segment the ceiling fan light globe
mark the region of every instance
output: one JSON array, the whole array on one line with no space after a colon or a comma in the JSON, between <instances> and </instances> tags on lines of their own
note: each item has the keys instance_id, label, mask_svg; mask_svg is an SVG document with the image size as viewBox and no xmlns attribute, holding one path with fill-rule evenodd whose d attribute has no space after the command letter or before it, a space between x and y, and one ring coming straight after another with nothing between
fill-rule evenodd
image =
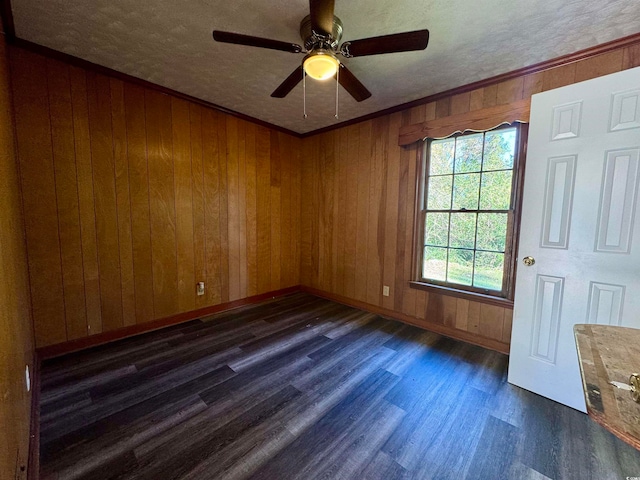
<instances>
[{"instance_id":1,"label":"ceiling fan light globe","mask_svg":"<svg viewBox=\"0 0 640 480\"><path fill-rule=\"evenodd\" d=\"M304 70L308 76L317 80L325 80L333 77L336 73L339 67L339 60L332 55L321 52L315 52L306 58L303 63Z\"/></svg>"}]
</instances>

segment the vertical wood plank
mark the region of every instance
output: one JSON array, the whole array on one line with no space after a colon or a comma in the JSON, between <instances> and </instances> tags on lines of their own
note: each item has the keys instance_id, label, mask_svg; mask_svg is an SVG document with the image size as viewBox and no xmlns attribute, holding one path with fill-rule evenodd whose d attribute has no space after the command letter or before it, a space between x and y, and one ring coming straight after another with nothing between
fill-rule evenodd
<instances>
[{"instance_id":1,"label":"vertical wood plank","mask_svg":"<svg viewBox=\"0 0 640 480\"><path fill-rule=\"evenodd\" d=\"M301 184L301 176L302 170L301 166L302 144L302 139L293 138L292 166L292 185L291 196L292 218L292 234L294 237L292 241L292 254L294 265L292 285L299 285L301 282L300 278L301 252L301 220L302 212L301 207L302 203Z\"/></svg>"},{"instance_id":2,"label":"vertical wood plank","mask_svg":"<svg viewBox=\"0 0 640 480\"><path fill-rule=\"evenodd\" d=\"M246 181L247 129L248 122L242 120L239 125L238 154L238 192L239 232L239 291L238 298L245 298L247 295L247 243L246 216L247 212L246 191L247 186Z\"/></svg>"},{"instance_id":3,"label":"vertical wood plank","mask_svg":"<svg viewBox=\"0 0 640 480\"><path fill-rule=\"evenodd\" d=\"M451 107L451 97L445 97L435 102L435 112L436 118L441 118L446 117L450 115ZM393 142L396 143L398 142Z\"/></svg>"},{"instance_id":4,"label":"vertical wood plank","mask_svg":"<svg viewBox=\"0 0 640 480\"><path fill-rule=\"evenodd\" d=\"M257 233L257 195L256 156L256 125L252 123L247 123L246 130L247 139L246 141L246 225L247 239L246 237L247 277L247 296L257 295L258 290L258 269L257 254L258 244Z\"/></svg>"},{"instance_id":5,"label":"vertical wood plank","mask_svg":"<svg viewBox=\"0 0 640 480\"><path fill-rule=\"evenodd\" d=\"M229 302L229 265L228 261L229 253L229 227L228 214L229 196L226 155L228 139L227 135L226 126L225 115L216 112L216 128L218 139L218 153L217 157L218 165L219 189L219 211L220 259L220 302Z\"/></svg>"},{"instance_id":6,"label":"vertical wood plank","mask_svg":"<svg viewBox=\"0 0 640 480\"><path fill-rule=\"evenodd\" d=\"M280 165L281 161L280 157L281 153L280 149L279 134L275 131L270 131L270 198L271 252L271 271L270 290L280 289L281 265L280 236L281 209L280 202L280 188L281 184Z\"/></svg>"},{"instance_id":7,"label":"vertical wood plank","mask_svg":"<svg viewBox=\"0 0 640 480\"><path fill-rule=\"evenodd\" d=\"M347 169L349 153L349 144L348 131L345 127L338 130L335 136L335 140L337 144L338 158L334 191L337 196L337 200L334 206L337 215L336 222L336 264L334 272L335 278L334 289L337 293L345 295L345 257L346 241L347 219L347 179L348 181ZM365 286L366 291L366 274L360 279ZM369 196L369 191L364 194ZM367 264L364 267L366 272ZM365 249L368 248L365 244Z\"/></svg>"},{"instance_id":8,"label":"vertical wood plank","mask_svg":"<svg viewBox=\"0 0 640 480\"><path fill-rule=\"evenodd\" d=\"M468 308L467 331L474 333L480 333L480 310L481 304L474 301L470 301Z\"/></svg>"},{"instance_id":9,"label":"vertical wood plank","mask_svg":"<svg viewBox=\"0 0 640 480\"><path fill-rule=\"evenodd\" d=\"M636 67L640 66L640 44L636 44L625 48L623 54L623 63L622 68L627 69Z\"/></svg>"},{"instance_id":10,"label":"vertical wood plank","mask_svg":"<svg viewBox=\"0 0 640 480\"><path fill-rule=\"evenodd\" d=\"M333 227L334 228L332 215L333 211L333 182L335 162L334 161L334 150L335 146L334 142L335 132L332 131L322 135L320 153L321 151L319 177L319 231L320 235L319 244L320 259L319 278L321 289L330 291L332 287L333 271L332 256Z\"/></svg>"},{"instance_id":11,"label":"vertical wood plank","mask_svg":"<svg viewBox=\"0 0 640 480\"><path fill-rule=\"evenodd\" d=\"M312 231L312 211L311 186L313 182L312 161L312 151L310 147L314 138L312 137L305 140L302 144L301 171L300 184L301 192L305 192L301 197L300 239L301 250L300 261L300 280L303 285L312 286L311 271Z\"/></svg>"},{"instance_id":12,"label":"vertical wood plank","mask_svg":"<svg viewBox=\"0 0 640 480\"><path fill-rule=\"evenodd\" d=\"M443 324L450 327L455 327L457 319L457 298L450 296L444 295L442 296L443 304Z\"/></svg>"},{"instance_id":13,"label":"vertical wood plank","mask_svg":"<svg viewBox=\"0 0 640 480\"><path fill-rule=\"evenodd\" d=\"M17 141L17 150L20 167L30 279L31 293L36 346L43 346L67 340L59 234L58 229L56 196L47 85L46 65L38 60L35 55L22 50L13 50L11 58L11 68L13 76L13 94ZM39 192L35 196L29 192Z\"/></svg>"},{"instance_id":14,"label":"vertical wood plank","mask_svg":"<svg viewBox=\"0 0 640 480\"><path fill-rule=\"evenodd\" d=\"M417 123L421 122L426 120L426 104L422 104L412 108L409 110L411 119L410 124Z\"/></svg>"},{"instance_id":15,"label":"vertical wood plank","mask_svg":"<svg viewBox=\"0 0 640 480\"><path fill-rule=\"evenodd\" d=\"M524 81L523 77L517 77L497 84L496 103L499 105L511 103L521 100L523 96Z\"/></svg>"},{"instance_id":16,"label":"vertical wood plank","mask_svg":"<svg viewBox=\"0 0 640 480\"><path fill-rule=\"evenodd\" d=\"M403 313L405 304L405 295L410 295L408 285L410 278L410 273L407 269L407 258L411 258L412 246L407 249L407 237L412 237L412 228L407 226L407 205L411 200L412 197L411 192L415 190L415 185L410 178L410 164L416 161L414 146L409 147L400 147L399 163L399 182L398 191L397 232L395 278L394 282L395 286L394 309L395 310ZM402 113L401 120L401 125L409 125L411 121L411 111L407 110ZM410 153L415 154L410 157ZM411 315L416 314L413 311Z\"/></svg>"},{"instance_id":17,"label":"vertical wood plank","mask_svg":"<svg viewBox=\"0 0 640 480\"><path fill-rule=\"evenodd\" d=\"M100 292L95 213L95 205L93 185L93 170L91 158L91 151L89 127L88 102L85 71L77 67L70 67L70 79L74 136L78 189L78 193L83 270L83 275L87 322L87 330L84 335L102 332L101 294Z\"/></svg>"},{"instance_id":18,"label":"vertical wood plank","mask_svg":"<svg viewBox=\"0 0 640 480\"><path fill-rule=\"evenodd\" d=\"M219 163L218 159L219 139L217 128L217 113L209 109L202 109L203 179L205 231L206 279L205 287L206 291L206 305L213 305L221 303L222 294L221 265L220 203Z\"/></svg>"},{"instance_id":19,"label":"vertical wood plank","mask_svg":"<svg viewBox=\"0 0 640 480\"><path fill-rule=\"evenodd\" d=\"M175 314L178 310L176 223L174 175L172 156L171 100L169 96L146 89L145 94L149 189L149 203L150 215L154 305L155 316L160 318Z\"/></svg>"},{"instance_id":20,"label":"vertical wood plank","mask_svg":"<svg viewBox=\"0 0 640 480\"><path fill-rule=\"evenodd\" d=\"M331 243L331 267L332 275L330 287L332 292L339 293L339 285L344 286L344 266L339 264L339 253L342 246L342 238L344 234L344 224L341 225L341 219L340 215L342 210L339 205L340 199L340 190L343 183L340 177L340 170L344 168L343 158L347 154L341 151L341 141L342 133L339 128L332 137L334 154L334 162L332 184L334 198L333 205L333 209L331 213L331 220L333 225ZM344 248L341 253L344 254Z\"/></svg>"},{"instance_id":21,"label":"vertical wood plank","mask_svg":"<svg viewBox=\"0 0 640 480\"><path fill-rule=\"evenodd\" d=\"M455 328L465 331L468 329L469 311L469 301L465 299L458 298L456 302L456 309Z\"/></svg>"},{"instance_id":22,"label":"vertical wood plank","mask_svg":"<svg viewBox=\"0 0 640 480\"><path fill-rule=\"evenodd\" d=\"M391 115L388 129L387 172L385 228L384 262L383 271L383 285L389 286L389 296L383 297L383 304L385 308L393 309L397 293L396 278L396 262L398 231L398 206L400 166L400 148L396 141L402 120L402 113L397 112Z\"/></svg>"},{"instance_id":23,"label":"vertical wood plank","mask_svg":"<svg viewBox=\"0 0 640 480\"><path fill-rule=\"evenodd\" d=\"M270 155L271 148L270 143L270 133L265 127L258 127L256 134L256 145L257 153L256 157L257 187L257 252L258 278L258 293L263 293L269 291L271 284L271 236L270 213L271 194L270 179L271 176Z\"/></svg>"},{"instance_id":24,"label":"vertical wood plank","mask_svg":"<svg viewBox=\"0 0 640 480\"><path fill-rule=\"evenodd\" d=\"M496 96L498 105L516 102L523 98L524 81L524 77L520 76L520 77L515 78L498 83Z\"/></svg>"},{"instance_id":25,"label":"vertical wood plank","mask_svg":"<svg viewBox=\"0 0 640 480\"><path fill-rule=\"evenodd\" d=\"M114 330L123 326L122 302L122 290L119 249L117 204L115 178L115 166L113 154L113 141L111 111L111 96L109 78L92 73L87 73L87 83L89 106L89 120L91 140L91 153L93 169L93 183L95 199L97 240L102 307L103 331Z\"/></svg>"},{"instance_id":26,"label":"vertical wood plank","mask_svg":"<svg viewBox=\"0 0 640 480\"><path fill-rule=\"evenodd\" d=\"M465 92L451 97L450 114L453 115L467 113L470 109L470 92Z\"/></svg>"},{"instance_id":27,"label":"vertical wood plank","mask_svg":"<svg viewBox=\"0 0 640 480\"><path fill-rule=\"evenodd\" d=\"M407 191L404 212L399 212L400 215L404 215L405 219L404 224L405 231L404 240L404 254L403 277L402 279L404 292L402 302L401 311L407 315L416 316L416 299L419 291L410 287L408 282L416 279L414 273L414 256L420 249L420 245L414 245L414 238L413 234L414 228L415 205L417 174L417 150L422 149L422 145L418 144L409 149L404 155L406 157L403 161L407 161Z\"/></svg>"},{"instance_id":28,"label":"vertical wood plank","mask_svg":"<svg viewBox=\"0 0 640 480\"><path fill-rule=\"evenodd\" d=\"M498 306L485 304L480 304L480 315L479 334L486 337L498 340L502 340L504 325L504 308Z\"/></svg>"},{"instance_id":29,"label":"vertical wood plank","mask_svg":"<svg viewBox=\"0 0 640 480\"><path fill-rule=\"evenodd\" d=\"M387 149L389 117L385 116L373 120L372 131L374 142L372 167L370 180L369 203L369 226L367 256L368 260L367 269L367 302L376 305L381 305L382 275L382 270L384 258L384 219L386 215L386 163L385 158Z\"/></svg>"},{"instance_id":30,"label":"vertical wood plank","mask_svg":"<svg viewBox=\"0 0 640 480\"><path fill-rule=\"evenodd\" d=\"M433 323L437 323L441 324L444 323L444 306L443 295L435 293L430 293L428 297L426 312L426 320Z\"/></svg>"},{"instance_id":31,"label":"vertical wood plank","mask_svg":"<svg viewBox=\"0 0 640 480\"><path fill-rule=\"evenodd\" d=\"M420 319L427 319L427 306L429 302L429 293L425 291L419 290L416 295L416 316Z\"/></svg>"},{"instance_id":32,"label":"vertical wood plank","mask_svg":"<svg viewBox=\"0 0 640 480\"><path fill-rule=\"evenodd\" d=\"M367 285L366 281L367 269L367 257L369 210L369 185L371 158L371 145L372 139L371 122L362 122L359 126L358 135L359 139L358 148L357 203L357 223L356 246L356 257L355 286L354 292L355 298L362 301L366 301L367 295Z\"/></svg>"},{"instance_id":33,"label":"vertical wood plank","mask_svg":"<svg viewBox=\"0 0 640 480\"><path fill-rule=\"evenodd\" d=\"M311 223L310 227L311 233L310 262L311 269L310 276L313 287L320 288L320 259L321 245L319 215L318 215L320 203L320 192L318 179L320 174L320 160L319 155L321 142L320 136L316 136L310 145L312 162L310 168L311 168L312 182L308 193L311 199Z\"/></svg>"},{"instance_id":34,"label":"vertical wood plank","mask_svg":"<svg viewBox=\"0 0 640 480\"><path fill-rule=\"evenodd\" d=\"M619 49L577 62L575 76L575 82L583 81L609 74L617 72L622 70L624 53L622 49Z\"/></svg>"},{"instance_id":35,"label":"vertical wood plank","mask_svg":"<svg viewBox=\"0 0 640 480\"><path fill-rule=\"evenodd\" d=\"M526 75L523 79L523 99L528 99L534 94L542 92L543 88L543 72L538 72L532 74Z\"/></svg>"},{"instance_id":36,"label":"vertical wood plank","mask_svg":"<svg viewBox=\"0 0 640 480\"><path fill-rule=\"evenodd\" d=\"M291 243L292 236L291 223L292 212L291 211L291 137L283 133L279 135L283 154L281 156L281 193L280 197L281 221L280 225L281 229L280 233L281 271L281 277L280 288L291 286L292 271L293 267Z\"/></svg>"},{"instance_id":37,"label":"vertical wood plank","mask_svg":"<svg viewBox=\"0 0 640 480\"><path fill-rule=\"evenodd\" d=\"M425 105L425 114L424 121L428 121L431 120L436 119L436 102L432 102Z\"/></svg>"},{"instance_id":38,"label":"vertical wood plank","mask_svg":"<svg viewBox=\"0 0 640 480\"><path fill-rule=\"evenodd\" d=\"M190 111L188 103L173 97L171 103L172 123L172 134L176 222L177 274L178 298L178 311L183 312L195 309L195 281L194 239L193 182L191 147Z\"/></svg>"},{"instance_id":39,"label":"vertical wood plank","mask_svg":"<svg viewBox=\"0 0 640 480\"><path fill-rule=\"evenodd\" d=\"M151 249L151 225L149 203L149 187L144 90L137 86L127 83L124 87L125 105L126 103L125 117L127 133L127 153L129 168L129 178L132 224L132 237L135 299L136 323L144 323L156 318L154 313L153 276Z\"/></svg>"},{"instance_id":40,"label":"vertical wood plank","mask_svg":"<svg viewBox=\"0 0 640 480\"><path fill-rule=\"evenodd\" d=\"M226 121L227 143L226 155L228 198L228 233L229 243L228 247L229 297L231 301L238 299L240 294L240 212L239 189L239 140L238 123L241 121L235 117L227 116Z\"/></svg>"},{"instance_id":41,"label":"vertical wood plank","mask_svg":"<svg viewBox=\"0 0 640 480\"><path fill-rule=\"evenodd\" d=\"M429 293L428 298L426 316L426 320L433 323L436 323L451 327L455 327L457 320L457 299L453 297L434 293Z\"/></svg>"},{"instance_id":42,"label":"vertical wood plank","mask_svg":"<svg viewBox=\"0 0 640 480\"><path fill-rule=\"evenodd\" d=\"M497 103L497 84L493 84L483 88L483 108L487 108L495 106Z\"/></svg>"},{"instance_id":43,"label":"vertical wood plank","mask_svg":"<svg viewBox=\"0 0 640 480\"><path fill-rule=\"evenodd\" d=\"M357 201L358 183L358 164L357 159L359 146L358 137L358 133L359 129L358 125L353 125L346 128L346 132L348 144L348 158L346 166L346 201L345 206L346 210L345 225L344 277L345 281L344 288L344 293L348 298L353 298L355 294L355 283L361 279L356 279L356 263L357 221L358 209Z\"/></svg>"},{"instance_id":44,"label":"vertical wood plank","mask_svg":"<svg viewBox=\"0 0 640 480\"><path fill-rule=\"evenodd\" d=\"M116 198L118 221L118 232L120 265L122 296L123 325L132 325L136 323L135 284L133 258L131 206L129 178L129 167L127 149L126 117L125 110L124 85L122 81L115 79L110 79L112 113L113 151L115 166Z\"/></svg>"},{"instance_id":45,"label":"vertical wood plank","mask_svg":"<svg viewBox=\"0 0 640 480\"><path fill-rule=\"evenodd\" d=\"M545 91L557 88L571 84L575 82L576 70L576 63L572 63L572 64L560 66L543 72L543 91Z\"/></svg>"},{"instance_id":46,"label":"vertical wood plank","mask_svg":"<svg viewBox=\"0 0 640 480\"><path fill-rule=\"evenodd\" d=\"M484 98L484 88L480 88L470 92L470 111L478 110L483 108Z\"/></svg>"},{"instance_id":47,"label":"vertical wood plank","mask_svg":"<svg viewBox=\"0 0 640 480\"><path fill-rule=\"evenodd\" d=\"M61 257L67 338L74 339L87 336L86 305L85 301L78 194L71 94L69 71L67 66L52 59L47 59L47 76L49 96L51 127L59 231L60 235Z\"/></svg>"},{"instance_id":48,"label":"vertical wood plank","mask_svg":"<svg viewBox=\"0 0 640 480\"><path fill-rule=\"evenodd\" d=\"M206 291L207 269L205 215L204 175L203 160L202 127L202 107L190 103L189 108L191 155L192 166L193 208L193 239L194 261L194 283L205 282L205 293ZM197 309L207 305L207 295L197 295L194 300Z\"/></svg>"}]
</instances>

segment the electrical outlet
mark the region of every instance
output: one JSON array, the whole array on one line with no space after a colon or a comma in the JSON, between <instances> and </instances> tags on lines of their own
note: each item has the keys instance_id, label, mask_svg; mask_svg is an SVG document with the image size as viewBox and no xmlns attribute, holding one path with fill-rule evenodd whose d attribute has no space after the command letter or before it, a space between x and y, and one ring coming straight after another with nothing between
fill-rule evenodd
<instances>
[{"instance_id":1,"label":"electrical outlet","mask_svg":"<svg viewBox=\"0 0 640 480\"><path fill-rule=\"evenodd\" d=\"M200 296L204 295L205 293L205 283L203 282L198 282L197 285L197 295Z\"/></svg>"},{"instance_id":2,"label":"electrical outlet","mask_svg":"<svg viewBox=\"0 0 640 480\"><path fill-rule=\"evenodd\" d=\"M388 296L390 295L390 291L389 286L385 286L387 285L383 286L383 296Z\"/></svg>"}]
</instances>

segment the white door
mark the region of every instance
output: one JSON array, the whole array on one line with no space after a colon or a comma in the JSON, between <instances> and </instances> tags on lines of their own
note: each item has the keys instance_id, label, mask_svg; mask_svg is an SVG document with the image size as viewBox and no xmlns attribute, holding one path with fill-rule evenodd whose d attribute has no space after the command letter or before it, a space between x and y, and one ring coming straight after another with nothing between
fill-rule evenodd
<instances>
[{"instance_id":1,"label":"white door","mask_svg":"<svg viewBox=\"0 0 640 480\"><path fill-rule=\"evenodd\" d=\"M579 410L586 411L572 326L577 323L592 323L640 328L640 221L637 212L640 201L638 190L640 151L640 67L535 95L532 99L520 236L509 371L509 382ZM532 257L536 263L526 267L523 257Z\"/></svg>"}]
</instances>

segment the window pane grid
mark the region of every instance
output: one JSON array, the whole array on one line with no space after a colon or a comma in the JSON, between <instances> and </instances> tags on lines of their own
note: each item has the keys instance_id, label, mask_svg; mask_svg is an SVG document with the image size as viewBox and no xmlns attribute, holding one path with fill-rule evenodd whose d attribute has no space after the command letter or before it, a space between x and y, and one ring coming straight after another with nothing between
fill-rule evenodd
<instances>
[{"instance_id":1,"label":"window pane grid","mask_svg":"<svg viewBox=\"0 0 640 480\"><path fill-rule=\"evenodd\" d=\"M471 174L477 174L485 172L488 173L499 172L503 171L510 172L514 169L510 168L504 168L502 169L481 170L473 171L466 171L462 173L456 173L450 174L452 173L438 174L428 174L429 178L441 177L448 176L457 176Z\"/></svg>"},{"instance_id":2,"label":"window pane grid","mask_svg":"<svg viewBox=\"0 0 640 480\"><path fill-rule=\"evenodd\" d=\"M495 210L491 209L477 210L466 209L452 210L448 209L444 210L433 209L435 210L427 210L428 213L500 213L507 214L512 212L512 210L501 210L497 209Z\"/></svg>"},{"instance_id":3,"label":"window pane grid","mask_svg":"<svg viewBox=\"0 0 640 480\"><path fill-rule=\"evenodd\" d=\"M432 247L445 249L472 251L480 252L493 253L497 253L504 254L505 252L506 251L495 250L479 249L475 248L453 247L444 247L436 245L426 244L425 243L425 247Z\"/></svg>"},{"instance_id":4,"label":"window pane grid","mask_svg":"<svg viewBox=\"0 0 640 480\"><path fill-rule=\"evenodd\" d=\"M478 226L478 222L479 216L477 213L475 216L475 222L474 243L474 250L477 251L477 246ZM475 276L476 260L476 256L474 251L473 271L472 272L472 285L474 282ZM484 144L484 135L483 137L483 146ZM483 147L483 151L484 153L484 149Z\"/></svg>"},{"instance_id":5,"label":"window pane grid","mask_svg":"<svg viewBox=\"0 0 640 480\"><path fill-rule=\"evenodd\" d=\"M459 135L450 139L437 141L436 148L430 149L429 167L427 171L428 187L425 193L425 235L423 249L422 278L446 284L461 285L476 288L501 291L503 287L508 216L513 213L512 206L513 162L515 154L515 127L478 134ZM431 215L448 215L439 220ZM479 236L482 230L482 242Z\"/></svg>"}]
</instances>

